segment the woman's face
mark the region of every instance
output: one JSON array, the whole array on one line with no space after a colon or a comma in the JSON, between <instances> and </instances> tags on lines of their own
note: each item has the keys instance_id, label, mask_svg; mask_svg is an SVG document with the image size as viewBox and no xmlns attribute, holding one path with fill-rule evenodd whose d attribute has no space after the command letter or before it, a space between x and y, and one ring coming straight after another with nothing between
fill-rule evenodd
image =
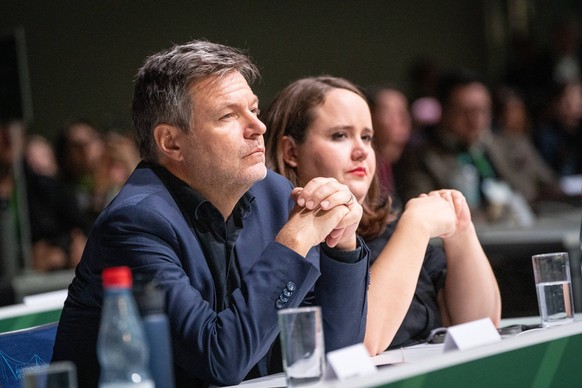
<instances>
[{"instance_id":1,"label":"woman's face","mask_svg":"<svg viewBox=\"0 0 582 388\"><path fill-rule=\"evenodd\" d=\"M568 131L576 130L576 129L582 120L582 84L578 83L573 83L575 84L568 85L563 92L558 104L558 111L559 119Z\"/></svg>"},{"instance_id":2,"label":"woman's face","mask_svg":"<svg viewBox=\"0 0 582 388\"><path fill-rule=\"evenodd\" d=\"M387 89L379 92L376 98L376 108L373 122L377 144L381 153L383 158L388 162L393 163L399 160L404 149L409 140L412 128L411 119L408 107L408 102L406 96L399 91Z\"/></svg>"},{"instance_id":3,"label":"woman's face","mask_svg":"<svg viewBox=\"0 0 582 388\"><path fill-rule=\"evenodd\" d=\"M364 200L374 176L376 166L374 152L372 148L373 131L369 108L365 100L353 92L343 89L333 89L327 93L324 103L313 110L315 120L307 130L307 135L303 144L296 145L295 152L296 160L296 169L299 182L303 185L315 177L332 177L349 187L360 203Z\"/></svg>"}]
</instances>

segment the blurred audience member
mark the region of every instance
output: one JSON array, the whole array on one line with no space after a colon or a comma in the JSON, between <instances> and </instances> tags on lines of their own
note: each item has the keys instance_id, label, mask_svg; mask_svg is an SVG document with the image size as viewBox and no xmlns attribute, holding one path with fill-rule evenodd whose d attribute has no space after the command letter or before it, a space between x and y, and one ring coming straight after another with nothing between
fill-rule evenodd
<instances>
[{"instance_id":1,"label":"blurred audience member","mask_svg":"<svg viewBox=\"0 0 582 388\"><path fill-rule=\"evenodd\" d=\"M505 85L497 88L494 97L494 129L499 136L498 146L502 154L506 155L516 174L512 181L516 189L527 198L536 198L540 200L563 198L563 194L559 189L559 184L556 176L540 155L532 140L532 126L524 99L516 89Z\"/></svg>"},{"instance_id":2,"label":"blurred audience member","mask_svg":"<svg viewBox=\"0 0 582 388\"><path fill-rule=\"evenodd\" d=\"M19 162L22 154L23 140L23 126L21 122L3 119L0 123L0 305L14 304L14 293L12 287L12 279L20 270L30 255L30 239L29 234L26 201L18 201L24 191L25 181L22 166Z\"/></svg>"},{"instance_id":3,"label":"blurred audience member","mask_svg":"<svg viewBox=\"0 0 582 388\"><path fill-rule=\"evenodd\" d=\"M26 162L29 167L35 174L47 176L56 177L58 173L58 167L54 150L52 145L45 137L38 135L30 135L27 140L24 151L24 155Z\"/></svg>"},{"instance_id":4,"label":"blurred audience member","mask_svg":"<svg viewBox=\"0 0 582 388\"><path fill-rule=\"evenodd\" d=\"M57 138L56 149L57 159L63 181L73 189L87 223L93 223L100 210L100 204L94 204L95 180L96 172L102 160L105 149L105 144L102 135L95 125L86 120L76 120L65 126Z\"/></svg>"},{"instance_id":5,"label":"blurred audience member","mask_svg":"<svg viewBox=\"0 0 582 388\"><path fill-rule=\"evenodd\" d=\"M582 45L579 22L576 17L568 16L557 21L552 28L551 36L552 46L544 58L551 67L552 81L559 83L564 83L580 81L582 76Z\"/></svg>"},{"instance_id":6,"label":"blurred audience member","mask_svg":"<svg viewBox=\"0 0 582 388\"><path fill-rule=\"evenodd\" d=\"M374 130L374 140L376 151L378 175L380 179L380 183L385 192L394 199L395 193L395 185L393 177L393 165L399 161L404 150L410 138L412 129L407 97L400 90L390 87L379 87L369 89L366 93L372 116L372 122Z\"/></svg>"},{"instance_id":7,"label":"blurred audience member","mask_svg":"<svg viewBox=\"0 0 582 388\"><path fill-rule=\"evenodd\" d=\"M502 84L496 88L493 98L493 128L498 133L509 136L531 136L532 125L532 121L529 116L525 102L522 96L519 92L517 88Z\"/></svg>"},{"instance_id":8,"label":"blurred audience member","mask_svg":"<svg viewBox=\"0 0 582 388\"><path fill-rule=\"evenodd\" d=\"M410 110L412 121L412 131L410 142L413 145L420 145L433 130L440 120L441 110L440 104L436 97L439 77L441 72L440 66L435 59L429 56L421 56L414 61L410 68L409 76L412 87Z\"/></svg>"},{"instance_id":9,"label":"blurred audience member","mask_svg":"<svg viewBox=\"0 0 582 388\"><path fill-rule=\"evenodd\" d=\"M549 111L547 119L539 125L535 132L535 142L542 156L552 169L560 176L582 174L582 82L570 82L568 83L555 85L549 105Z\"/></svg>"},{"instance_id":10,"label":"blurred audience member","mask_svg":"<svg viewBox=\"0 0 582 388\"><path fill-rule=\"evenodd\" d=\"M411 106L412 122L415 128L425 133L424 129L431 128L438 124L441 119L441 105L437 99L433 97L423 97L414 101Z\"/></svg>"},{"instance_id":11,"label":"blurred audience member","mask_svg":"<svg viewBox=\"0 0 582 388\"><path fill-rule=\"evenodd\" d=\"M511 60L511 66L507 73L506 82L518 86L524 93L529 110L535 121L539 119L552 92L552 85L558 83L562 84L582 80L582 44L579 21L575 16L567 15L554 21L549 36L549 46L544 49L539 50L530 37L524 36L517 40L513 52L520 56Z\"/></svg>"},{"instance_id":12,"label":"blurred audience member","mask_svg":"<svg viewBox=\"0 0 582 388\"><path fill-rule=\"evenodd\" d=\"M112 131L106 134L105 139L105 149L102 158L95 171L94 180L94 187L92 195L93 211L100 212L114 198L135 168L140 160L139 153L136 143L131 137Z\"/></svg>"},{"instance_id":13,"label":"blurred audience member","mask_svg":"<svg viewBox=\"0 0 582 388\"><path fill-rule=\"evenodd\" d=\"M492 104L490 93L486 85L478 75L468 70L458 70L444 75L439 84L439 98L442 108L441 121L433 134L424 145L406 153L394 177L399 184L401 198L405 201L422 193L449 187L459 189L467 199L471 207L485 216L493 205L496 209L500 203L506 204L511 200L518 198L521 210L525 199L530 202L537 200L543 188L535 185L535 190L521 192L524 186L523 181L522 166L515 165L499 136L491 132ZM500 214L496 210L495 217Z\"/></svg>"},{"instance_id":14,"label":"blurred audience member","mask_svg":"<svg viewBox=\"0 0 582 388\"><path fill-rule=\"evenodd\" d=\"M411 106L411 115L413 126L413 140L416 144L420 144L426 137L428 132L429 132L440 122L441 116L441 107L439 101L433 97L422 97L414 101Z\"/></svg>"},{"instance_id":15,"label":"blurred audience member","mask_svg":"<svg viewBox=\"0 0 582 388\"><path fill-rule=\"evenodd\" d=\"M11 156L2 159L2 189L0 195L4 204L3 209L2 241L12 240L12 247L2 247L2 260L5 265L11 265L10 276L18 275L24 268L42 271L71 268L75 266L81 255L85 244L85 231L87 227L82 218L74 195L57 177L54 154L47 140L37 135L31 137L30 143L25 144L25 126L20 122L12 122L2 126L2 138L10 141L2 141L2 154Z\"/></svg>"}]
</instances>

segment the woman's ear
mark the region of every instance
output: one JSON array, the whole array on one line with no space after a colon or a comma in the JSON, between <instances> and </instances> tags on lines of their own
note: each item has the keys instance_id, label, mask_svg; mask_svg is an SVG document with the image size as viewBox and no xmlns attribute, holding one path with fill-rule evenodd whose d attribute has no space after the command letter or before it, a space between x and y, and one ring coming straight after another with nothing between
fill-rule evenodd
<instances>
[{"instance_id":1,"label":"woman's ear","mask_svg":"<svg viewBox=\"0 0 582 388\"><path fill-rule=\"evenodd\" d=\"M283 136L280 141L279 145L280 153L282 157L283 162L291 167L296 168L298 164L297 158L297 154L296 149L297 147L294 139L288 136Z\"/></svg>"},{"instance_id":2,"label":"woman's ear","mask_svg":"<svg viewBox=\"0 0 582 388\"><path fill-rule=\"evenodd\" d=\"M154 128L153 134L156 143L162 155L176 161L178 161L182 159L181 149L179 140L182 131L179 128L165 124L160 124Z\"/></svg>"}]
</instances>

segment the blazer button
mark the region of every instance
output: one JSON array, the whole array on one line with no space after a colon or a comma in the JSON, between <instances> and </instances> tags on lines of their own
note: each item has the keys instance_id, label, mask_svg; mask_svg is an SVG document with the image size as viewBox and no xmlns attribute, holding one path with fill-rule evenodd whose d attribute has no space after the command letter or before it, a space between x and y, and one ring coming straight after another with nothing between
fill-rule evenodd
<instances>
[{"instance_id":1,"label":"blazer button","mask_svg":"<svg viewBox=\"0 0 582 388\"><path fill-rule=\"evenodd\" d=\"M293 292L288 290L286 287L283 291L282 295L283 295L288 298L292 296Z\"/></svg>"},{"instance_id":2,"label":"blazer button","mask_svg":"<svg viewBox=\"0 0 582 388\"><path fill-rule=\"evenodd\" d=\"M284 303L287 303L289 300L289 298L284 296L285 295L280 295L279 300L280 300Z\"/></svg>"},{"instance_id":3,"label":"blazer button","mask_svg":"<svg viewBox=\"0 0 582 388\"><path fill-rule=\"evenodd\" d=\"M276 307L277 309L281 309L283 308L285 304L282 300L278 299L276 302Z\"/></svg>"},{"instance_id":4,"label":"blazer button","mask_svg":"<svg viewBox=\"0 0 582 388\"><path fill-rule=\"evenodd\" d=\"M290 281L289 283L288 281L286 288L290 291L292 292L296 290L296 284L294 282Z\"/></svg>"}]
</instances>

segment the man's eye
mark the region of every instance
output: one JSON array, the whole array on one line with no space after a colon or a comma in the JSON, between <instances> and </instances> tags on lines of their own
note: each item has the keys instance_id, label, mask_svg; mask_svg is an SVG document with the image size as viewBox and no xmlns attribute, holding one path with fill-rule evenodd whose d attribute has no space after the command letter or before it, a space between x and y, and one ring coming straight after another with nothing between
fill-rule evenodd
<instances>
[{"instance_id":1,"label":"man's eye","mask_svg":"<svg viewBox=\"0 0 582 388\"><path fill-rule=\"evenodd\" d=\"M257 108L253 108L252 107L251 112L256 116L260 115L260 110L257 106Z\"/></svg>"},{"instance_id":2,"label":"man's eye","mask_svg":"<svg viewBox=\"0 0 582 388\"><path fill-rule=\"evenodd\" d=\"M228 113L222 116L221 119L226 119L235 118L236 116L236 114L232 112L230 113Z\"/></svg>"}]
</instances>

